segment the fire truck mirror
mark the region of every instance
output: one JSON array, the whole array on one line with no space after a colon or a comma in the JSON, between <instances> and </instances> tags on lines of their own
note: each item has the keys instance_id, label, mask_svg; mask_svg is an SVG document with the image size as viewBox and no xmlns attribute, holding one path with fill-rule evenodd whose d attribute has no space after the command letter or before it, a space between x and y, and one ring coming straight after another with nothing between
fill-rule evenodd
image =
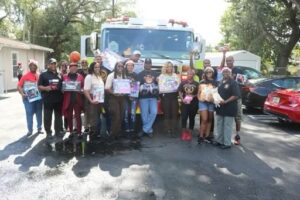
<instances>
[{"instance_id":1,"label":"fire truck mirror","mask_svg":"<svg viewBox=\"0 0 300 200\"><path fill-rule=\"evenodd\" d=\"M91 51L96 51L94 50L98 49L98 44L99 40L97 32L92 32L90 36L90 45Z\"/></svg>"}]
</instances>

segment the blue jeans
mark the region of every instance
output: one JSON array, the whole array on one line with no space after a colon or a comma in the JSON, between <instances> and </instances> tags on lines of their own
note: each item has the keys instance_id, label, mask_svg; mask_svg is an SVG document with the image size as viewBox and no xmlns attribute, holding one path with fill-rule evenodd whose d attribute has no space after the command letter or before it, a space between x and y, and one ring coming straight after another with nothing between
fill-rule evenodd
<instances>
[{"instance_id":1,"label":"blue jeans","mask_svg":"<svg viewBox=\"0 0 300 200\"><path fill-rule=\"evenodd\" d=\"M143 125L143 130L145 133L149 133L149 134L153 132L153 128L152 127L156 117L157 113L157 99L155 98L141 98L139 101L140 104L141 114Z\"/></svg>"},{"instance_id":2,"label":"blue jeans","mask_svg":"<svg viewBox=\"0 0 300 200\"><path fill-rule=\"evenodd\" d=\"M124 109L125 109L125 113L124 120L125 130L134 130L136 118L136 114L137 100L135 99L126 99Z\"/></svg>"},{"instance_id":3,"label":"blue jeans","mask_svg":"<svg viewBox=\"0 0 300 200\"><path fill-rule=\"evenodd\" d=\"M26 113L27 127L29 133L32 133L33 131L33 117L34 113L36 115L37 125L37 129L39 130L43 129L41 128L42 124L42 101L40 100L35 101L30 103L27 99L28 98L23 98L23 101Z\"/></svg>"}]
</instances>

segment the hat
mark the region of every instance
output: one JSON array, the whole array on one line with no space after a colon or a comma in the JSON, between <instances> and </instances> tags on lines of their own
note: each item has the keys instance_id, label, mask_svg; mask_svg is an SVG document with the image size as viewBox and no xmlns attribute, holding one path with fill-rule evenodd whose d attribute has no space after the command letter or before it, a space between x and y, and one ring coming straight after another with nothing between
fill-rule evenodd
<instances>
[{"instance_id":1,"label":"hat","mask_svg":"<svg viewBox=\"0 0 300 200\"><path fill-rule=\"evenodd\" d=\"M146 64L152 64L152 62L151 58L146 58L144 62Z\"/></svg>"},{"instance_id":2,"label":"hat","mask_svg":"<svg viewBox=\"0 0 300 200\"><path fill-rule=\"evenodd\" d=\"M203 72L210 71L214 72L214 69L211 67L207 67L203 70L205 71Z\"/></svg>"},{"instance_id":3,"label":"hat","mask_svg":"<svg viewBox=\"0 0 300 200\"><path fill-rule=\"evenodd\" d=\"M134 64L132 65L136 64L131 60L127 60L125 64L125 66L126 68L128 64Z\"/></svg>"},{"instance_id":4,"label":"hat","mask_svg":"<svg viewBox=\"0 0 300 200\"><path fill-rule=\"evenodd\" d=\"M230 72L233 71L228 67L223 67L221 71L222 73L226 70Z\"/></svg>"},{"instance_id":5,"label":"hat","mask_svg":"<svg viewBox=\"0 0 300 200\"><path fill-rule=\"evenodd\" d=\"M141 55L141 52L139 50L135 50L133 53L133 55Z\"/></svg>"},{"instance_id":6,"label":"hat","mask_svg":"<svg viewBox=\"0 0 300 200\"><path fill-rule=\"evenodd\" d=\"M37 61L33 59L29 59L28 64L29 65L33 64L37 66L38 65L38 61Z\"/></svg>"},{"instance_id":7,"label":"hat","mask_svg":"<svg viewBox=\"0 0 300 200\"><path fill-rule=\"evenodd\" d=\"M48 64L57 63L57 60L55 58L51 58L48 60Z\"/></svg>"}]
</instances>

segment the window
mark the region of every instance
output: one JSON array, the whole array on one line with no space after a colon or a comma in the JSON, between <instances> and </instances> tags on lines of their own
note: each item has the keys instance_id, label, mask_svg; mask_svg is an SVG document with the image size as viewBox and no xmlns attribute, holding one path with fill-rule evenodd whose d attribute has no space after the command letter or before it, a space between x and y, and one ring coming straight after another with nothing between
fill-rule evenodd
<instances>
[{"instance_id":1,"label":"window","mask_svg":"<svg viewBox=\"0 0 300 200\"><path fill-rule=\"evenodd\" d=\"M16 52L12 52L12 64L13 74L13 78L17 78L18 64L17 66L18 60L18 53Z\"/></svg>"}]
</instances>

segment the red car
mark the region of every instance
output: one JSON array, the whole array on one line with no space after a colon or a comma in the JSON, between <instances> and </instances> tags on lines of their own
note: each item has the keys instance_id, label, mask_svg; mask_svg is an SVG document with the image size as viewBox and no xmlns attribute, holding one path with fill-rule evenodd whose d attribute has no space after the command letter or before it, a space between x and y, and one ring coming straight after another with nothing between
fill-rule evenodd
<instances>
[{"instance_id":1,"label":"red car","mask_svg":"<svg viewBox=\"0 0 300 200\"><path fill-rule=\"evenodd\" d=\"M264 112L278 117L279 122L284 122L286 121L291 122L300 123L300 88L296 89L287 89L277 90L270 93L267 98L264 104Z\"/></svg>"}]
</instances>

